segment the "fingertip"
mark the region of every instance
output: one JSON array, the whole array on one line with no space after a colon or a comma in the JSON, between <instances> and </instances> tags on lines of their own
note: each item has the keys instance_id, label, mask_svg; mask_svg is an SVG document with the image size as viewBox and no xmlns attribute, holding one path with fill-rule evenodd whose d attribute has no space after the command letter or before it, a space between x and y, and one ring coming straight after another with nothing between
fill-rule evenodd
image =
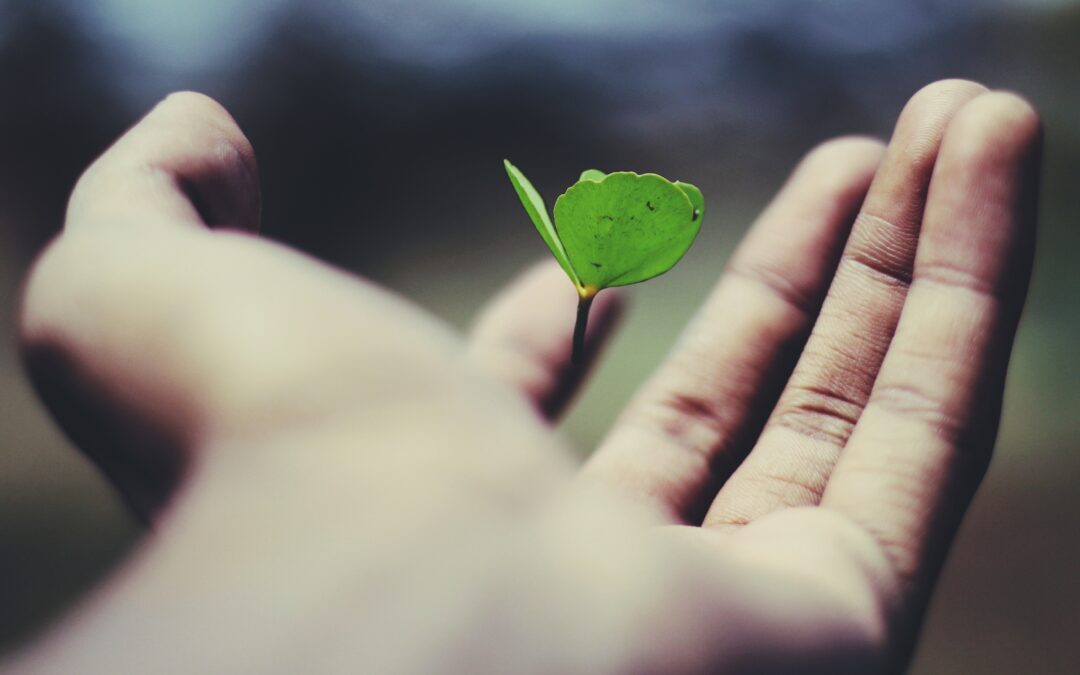
<instances>
[{"instance_id":1,"label":"fingertip","mask_svg":"<svg viewBox=\"0 0 1080 675\"><path fill-rule=\"evenodd\" d=\"M929 164L936 158L943 133L957 111L969 102L987 93L988 89L979 83L962 79L947 79L930 83L919 90L909 99L899 116L893 138L900 141L898 148L907 160L917 165Z\"/></svg>"},{"instance_id":2,"label":"fingertip","mask_svg":"<svg viewBox=\"0 0 1080 675\"><path fill-rule=\"evenodd\" d=\"M67 225L107 222L139 222L156 221L257 230L261 214L261 198L257 164L252 145L226 109L212 98L193 92L177 92L166 97L94 162L84 173L74 188L68 208Z\"/></svg>"},{"instance_id":3,"label":"fingertip","mask_svg":"<svg viewBox=\"0 0 1080 675\"><path fill-rule=\"evenodd\" d=\"M850 134L829 139L815 146L804 158L803 164L809 168L825 168L841 163L845 164L866 165L876 164L880 160L884 153L886 145L881 139L870 135Z\"/></svg>"},{"instance_id":4,"label":"fingertip","mask_svg":"<svg viewBox=\"0 0 1080 675\"><path fill-rule=\"evenodd\" d=\"M555 418L573 396L585 373L598 356L604 344L617 325L625 304L625 294L616 289L607 289L596 295L590 311L582 364L572 365L570 359L578 295L572 283L556 261L549 259L532 265L483 309L471 332L469 350L471 358L482 369L517 390L548 418Z\"/></svg>"},{"instance_id":5,"label":"fingertip","mask_svg":"<svg viewBox=\"0 0 1080 675\"><path fill-rule=\"evenodd\" d=\"M101 159L107 159L114 155L121 155L125 159L138 159L139 152L146 153L146 163L156 164L169 161L172 155L178 155L180 141L194 137L201 143L196 151L202 150L202 146L221 144L234 146L228 150L235 150L237 159L241 160L253 175L257 173L254 149L236 121L222 104L207 95L192 91L172 92L159 102L103 155ZM138 143L127 142L132 138L137 139ZM191 154L191 147L186 154Z\"/></svg>"},{"instance_id":6,"label":"fingertip","mask_svg":"<svg viewBox=\"0 0 1080 675\"><path fill-rule=\"evenodd\" d=\"M163 99L148 113L147 118L156 117L170 118L188 124L198 124L211 129L236 144L246 158L254 158L254 149L236 120L224 105L208 95L193 91L178 91L169 94Z\"/></svg>"},{"instance_id":7,"label":"fingertip","mask_svg":"<svg viewBox=\"0 0 1080 675\"><path fill-rule=\"evenodd\" d=\"M576 305L578 296L572 284L558 262L550 258L535 263L524 273L517 291L516 301L527 307L539 308L529 300L541 303L550 298L565 296L566 300L559 303L569 308ZM604 334L618 322L626 309L630 293L628 287L615 287L604 289L595 295L590 312L590 321L587 333L587 343L603 339Z\"/></svg>"},{"instance_id":8,"label":"fingertip","mask_svg":"<svg viewBox=\"0 0 1080 675\"><path fill-rule=\"evenodd\" d=\"M944 78L925 85L915 92L909 100L909 105L917 105L941 98L950 98L958 96L965 97L971 97L988 91L986 86L978 82L963 78Z\"/></svg>"},{"instance_id":9,"label":"fingertip","mask_svg":"<svg viewBox=\"0 0 1080 675\"><path fill-rule=\"evenodd\" d=\"M949 126L945 141L952 152L960 152L975 158L983 157L988 160L1001 159L1001 152L1011 155L1032 153L1040 147L1043 133L1041 118L1033 104L1018 94L1006 91L992 91L969 101L957 114Z\"/></svg>"},{"instance_id":10,"label":"fingertip","mask_svg":"<svg viewBox=\"0 0 1080 675\"><path fill-rule=\"evenodd\" d=\"M235 122L224 106L215 99L205 94L191 90L180 90L168 94L161 101L156 104L151 113L164 112L179 114L190 117L197 116L220 123L224 126L235 125Z\"/></svg>"},{"instance_id":11,"label":"fingertip","mask_svg":"<svg viewBox=\"0 0 1080 675\"><path fill-rule=\"evenodd\" d=\"M925 277L954 279L957 271L963 272L968 286L1007 301L1006 306L1016 313L1022 308L1033 261L1040 172L1042 125L1037 111L1031 103L1014 93L994 91L972 100L957 113L946 132L931 188L917 269Z\"/></svg>"},{"instance_id":12,"label":"fingertip","mask_svg":"<svg viewBox=\"0 0 1080 675\"><path fill-rule=\"evenodd\" d=\"M210 171L193 175L191 185L198 193L192 196L208 225L226 225L257 231L261 215L261 199L258 167L254 148L234 118L224 106L212 97L193 91L178 91L170 94L152 110L147 119L165 118L169 122L163 134L183 134L182 128L188 128L187 135L195 134L203 146L196 151L210 164ZM178 146L178 151L161 158L161 163L167 170L183 172L190 166L189 159Z\"/></svg>"},{"instance_id":13,"label":"fingertip","mask_svg":"<svg viewBox=\"0 0 1080 675\"><path fill-rule=\"evenodd\" d=\"M929 83L918 90L911 96L900 113L900 118L911 117L921 117L928 111L935 111L943 107L951 107L955 101L968 101L988 92L988 88L980 83L970 80L959 78L948 78Z\"/></svg>"},{"instance_id":14,"label":"fingertip","mask_svg":"<svg viewBox=\"0 0 1080 675\"><path fill-rule=\"evenodd\" d=\"M797 168L796 173L813 179L823 194L843 194L853 189L861 192L865 190L884 157L886 146L884 142L876 137L861 135L847 135L828 140L816 146L807 153Z\"/></svg>"}]
</instances>

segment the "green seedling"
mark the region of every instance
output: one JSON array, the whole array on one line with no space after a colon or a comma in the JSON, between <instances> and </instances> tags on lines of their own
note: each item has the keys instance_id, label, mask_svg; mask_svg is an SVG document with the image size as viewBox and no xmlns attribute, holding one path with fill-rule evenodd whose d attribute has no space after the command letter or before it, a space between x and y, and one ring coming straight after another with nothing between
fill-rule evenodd
<instances>
[{"instance_id":1,"label":"green seedling","mask_svg":"<svg viewBox=\"0 0 1080 675\"><path fill-rule=\"evenodd\" d=\"M518 197L547 246L575 286L579 299L572 349L572 362L578 364L582 357L589 310L597 293L606 288L638 283L660 275L672 268L691 246L699 231L704 212L704 200L701 191L691 184L670 181L658 175L627 172L604 173L594 169L584 171L578 181L556 199L553 221L549 216L543 199L522 172L505 159L504 165Z\"/></svg>"}]
</instances>

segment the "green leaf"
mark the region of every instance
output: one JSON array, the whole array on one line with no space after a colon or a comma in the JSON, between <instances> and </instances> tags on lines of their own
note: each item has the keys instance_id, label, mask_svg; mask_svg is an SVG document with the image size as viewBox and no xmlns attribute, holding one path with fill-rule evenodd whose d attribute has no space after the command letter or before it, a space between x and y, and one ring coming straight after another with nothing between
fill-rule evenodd
<instances>
[{"instance_id":1,"label":"green leaf","mask_svg":"<svg viewBox=\"0 0 1080 675\"><path fill-rule=\"evenodd\" d=\"M701 191L690 183L671 182L658 175L623 172L607 174L595 169L583 171L578 181L556 200L553 225L540 196L523 174L508 161L504 160L505 169L524 207L549 248L575 285L580 295L570 362L578 366L582 362L589 309L596 293L605 288L638 283L662 274L675 265L693 243L702 223L705 205Z\"/></svg>"},{"instance_id":2,"label":"green leaf","mask_svg":"<svg viewBox=\"0 0 1080 675\"><path fill-rule=\"evenodd\" d=\"M576 285L593 291L641 282L664 273L676 264L694 241L701 225L704 203L700 190L690 184L675 184L658 175L615 172L595 181L589 171L578 182L557 199L554 210L556 236L566 253L570 266L576 273Z\"/></svg>"},{"instance_id":3,"label":"green leaf","mask_svg":"<svg viewBox=\"0 0 1080 675\"><path fill-rule=\"evenodd\" d=\"M697 218L703 218L705 207L703 194L697 187L691 184L679 181L677 181L673 184L680 189L688 198L695 209Z\"/></svg>"},{"instance_id":4,"label":"green leaf","mask_svg":"<svg viewBox=\"0 0 1080 675\"><path fill-rule=\"evenodd\" d=\"M504 158L504 167L522 204L527 212L535 227L556 259L573 282L580 289L582 285L569 261L561 241L548 215L546 207L542 198L522 172Z\"/></svg>"}]
</instances>

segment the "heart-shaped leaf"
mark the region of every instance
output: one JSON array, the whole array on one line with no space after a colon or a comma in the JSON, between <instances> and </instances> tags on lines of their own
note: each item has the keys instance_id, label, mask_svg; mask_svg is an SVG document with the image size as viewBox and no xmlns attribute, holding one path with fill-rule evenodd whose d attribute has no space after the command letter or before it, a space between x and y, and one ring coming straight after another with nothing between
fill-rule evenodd
<instances>
[{"instance_id":1,"label":"heart-shaped leaf","mask_svg":"<svg viewBox=\"0 0 1080 675\"><path fill-rule=\"evenodd\" d=\"M518 196L544 241L576 287L581 299L574 339L574 362L580 357L589 306L596 293L605 288L627 285L647 280L668 271L680 260L696 238L704 215L704 199L700 189L688 183L672 182L658 175L621 172L607 174L594 169L584 171L577 182L556 200L553 223L539 194L524 175L505 159L504 165Z\"/></svg>"},{"instance_id":2,"label":"heart-shaped leaf","mask_svg":"<svg viewBox=\"0 0 1080 675\"><path fill-rule=\"evenodd\" d=\"M606 175L602 180L587 178L578 182L557 199L554 210L556 232L581 285L595 290L641 282L664 273L673 267L693 243L701 225L701 207L694 204L701 192L691 186L683 188L657 175L618 172Z\"/></svg>"}]
</instances>

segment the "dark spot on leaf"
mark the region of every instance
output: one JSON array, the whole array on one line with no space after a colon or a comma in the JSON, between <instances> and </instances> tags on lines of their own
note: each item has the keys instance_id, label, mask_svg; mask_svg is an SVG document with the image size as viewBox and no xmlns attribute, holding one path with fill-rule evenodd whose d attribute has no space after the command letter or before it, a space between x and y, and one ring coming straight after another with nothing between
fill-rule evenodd
<instances>
[{"instance_id":1,"label":"dark spot on leaf","mask_svg":"<svg viewBox=\"0 0 1080 675\"><path fill-rule=\"evenodd\" d=\"M700 213L699 209L695 208L693 211L692 216L692 221L696 221L700 215Z\"/></svg>"},{"instance_id":2,"label":"dark spot on leaf","mask_svg":"<svg viewBox=\"0 0 1080 675\"><path fill-rule=\"evenodd\" d=\"M646 203L646 207L651 211L655 211L656 207L650 202L652 201L647 201Z\"/></svg>"},{"instance_id":3,"label":"dark spot on leaf","mask_svg":"<svg viewBox=\"0 0 1080 675\"><path fill-rule=\"evenodd\" d=\"M598 269L602 267L602 263L592 262L591 263L594 267Z\"/></svg>"},{"instance_id":4,"label":"dark spot on leaf","mask_svg":"<svg viewBox=\"0 0 1080 675\"><path fill-rule=\"evenodd\" d=\"M614 221L613 217L609 215L602 215L599 220Z\"/></svg>"}]
</instances>

